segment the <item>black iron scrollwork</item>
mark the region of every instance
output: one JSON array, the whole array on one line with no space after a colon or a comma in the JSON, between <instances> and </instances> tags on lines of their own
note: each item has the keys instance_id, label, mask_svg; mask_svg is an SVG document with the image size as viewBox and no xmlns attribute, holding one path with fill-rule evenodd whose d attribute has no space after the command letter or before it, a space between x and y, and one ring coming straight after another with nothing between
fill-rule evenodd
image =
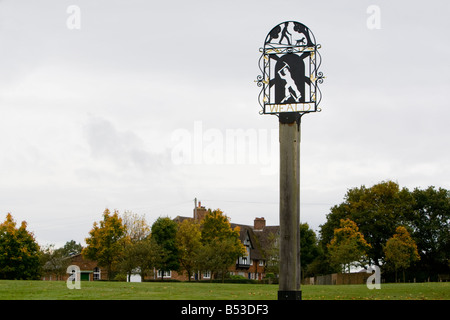
<instances>
[{"instance_id":1,"label":"black iron scrollwork","mask_svg":"<svg viewBox=\"0 0 450 320\"><path fill-rule=\"evenodd\" d=\"M322 46L316 43L315 37L309 28L297 21L286 21L274 27L266 36L263 48L260 48L261 56L259 60L259 66L261 73L255 81L261 89L258 99L262 109L261 114L277 114L285 112L295 112L301 114L311 112L322 111L318 106L323 96L317 84L322 84L325 77L322 72L318 70L321 64L321 56L318 50Z\"/></svg>"}]
</instances>

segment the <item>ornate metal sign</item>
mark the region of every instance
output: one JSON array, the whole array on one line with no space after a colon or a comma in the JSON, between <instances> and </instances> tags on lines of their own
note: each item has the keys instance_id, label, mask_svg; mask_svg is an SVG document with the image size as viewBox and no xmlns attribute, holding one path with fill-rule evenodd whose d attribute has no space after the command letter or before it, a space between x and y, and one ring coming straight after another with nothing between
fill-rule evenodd
<instances>
[{"instance_id":1,"label":"ornate metal sign","mask_svg":"<svg viewBox=\"0 0 450 320\"><path fill-rule=\"evenodd\" d=\"M321 92L317 84L323 83L323 73L318 71L321 63L321 57L318 51L320 44L316 44L315 37L309 28L299 22L287 21L278 25L271 30L266 37L264 47L259 49L262 54L258 64L262 73L257 78L257 86L262 87L259 97L259 102L262 108L261 114L297 113L302 114L309 112L322 111L318 106L321 100Z\"/></svg>"}]
</instances>

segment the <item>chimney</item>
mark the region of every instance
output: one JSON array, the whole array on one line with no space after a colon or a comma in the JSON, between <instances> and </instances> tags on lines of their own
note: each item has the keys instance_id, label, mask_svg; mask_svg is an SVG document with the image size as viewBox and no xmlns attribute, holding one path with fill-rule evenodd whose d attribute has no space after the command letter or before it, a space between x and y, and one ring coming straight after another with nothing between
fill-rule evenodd
<instances>
[{"instance_id":1,"label":"chimney","mask_svg":"<svg viewBox=\"0 0 450 320\"><path fill-rule=\"evenodd\" d=\"M194 219L197 219L197 198L194 199L194 205L195 203L194 208Z\"/></svg>"},{"instance_id":2,"label":"chimney","mask_svg":"<svg viewBox=\"0 0 450 320\"><path fill-rule=\"evenodd\" d=\"M257 231L261 231L265 228L266 224L264 217L260 217L262 218L255 218L254 223L254 230Z\"/></svg>"},{"instance_id":3,"label":"chimney","mask_svg":"<svg viewBox=\"0 0 450 320\"><path fill-rule=\"evenodd\" d=\"M198 221L199 221L203 220L205 216L207 211L205 207L201 206L201 202L199 200L198 207L197 205L194 209L194 219Z\"/></svg>"}]
</instances>

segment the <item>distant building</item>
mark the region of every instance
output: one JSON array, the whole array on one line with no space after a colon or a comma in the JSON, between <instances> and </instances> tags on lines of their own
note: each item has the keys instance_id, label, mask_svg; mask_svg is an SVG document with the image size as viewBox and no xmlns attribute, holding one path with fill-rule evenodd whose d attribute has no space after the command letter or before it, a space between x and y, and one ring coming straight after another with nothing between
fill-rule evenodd
<instances>
[{"instance_id":1,"label":"distant building","mask_svg":"<svg viewBox=\"0 0 450 320\"><path fill-rule=\"evenodd\" d=\"M68 266L71 265L77 265L80 269L80 277L81 281L85 281L108 280L108 275L106 269L101 268L96 261L89 260L84 258L82 254L76 254L66 258L68 260L64 264ZM42 278L42 280L62 280L66 281L69 276L68 272L62 276L58 276L57 272L50 272L46 272Z\"/></svg>"},{"instance_id":2,"label":"distant building","mask_svg":"<svg viewBox=\"0 0 450 320\"><path fill-rule=\"evenodd\" d=\"M268 255L271 244L271 237L279 235L279 226L266 226L266 220L262 217L256 217L254 221L253 225L247 225L231 223L233 229L238 226L240 229L240 240L246 248L246 255L239 257L234 265L229 268L229 272L233 275L241 275L248 279L259 280L265 278ZM67 265L76 265L80 268L82 281L108 280L108 276L107 271L99 266L97 261L93 261L86 258L81 254L77 254L66 258L68 261L63 264ZM153 276L148 278L159 279L173 279L187 281L188 279L186 274L174 271L164 272L154 269ZM200 221L204 219L208 210L199 203L193 210L193 217L178 216L172 220L180 223L186 220L194 219ZM67 273L62 276L55 272L45 272L42 280L66 280L70 276ZM193 276L194 280L211 279L211 272L206 271ZM127 281L136 282L142 281L141 277L137 269Z\"/></svg>"},{"instance_id":3,"label":"distant building","mask_svg":"<svg viewBox=\"0 0 450 320\"><path fill-rule=\"evenodd\" d=\"M246 255L238 258L235 265L230 267L229 272L234 275L240 275L246 278L256 280L260 280L265 277L266 269L266 263L271 244L271 234L279 235L279 226L266 226L266 221L263 216L254 220L253 225L247 225L231 223L231 228L239 227L240 231L240 240L246 248ZM205 207L201 206L201 202L193 209L193 217L178 216L172 220L180 223L188 219L193 219L200 221L205 218L207 211ZM188 280L186 275L173 271L164 275L164 278L168 278L182 280ZM203 272L205 273L193 275L195 279L209 279L211 276L210 272ZM158 277L162 276L158 273Z\"/></svg>"}]
</instances>

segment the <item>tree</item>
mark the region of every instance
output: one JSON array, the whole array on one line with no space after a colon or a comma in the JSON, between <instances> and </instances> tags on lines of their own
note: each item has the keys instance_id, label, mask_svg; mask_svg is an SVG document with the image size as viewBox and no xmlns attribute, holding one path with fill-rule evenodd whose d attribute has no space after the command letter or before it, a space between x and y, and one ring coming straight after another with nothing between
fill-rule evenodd
<instances>
[{"instance_id":1,"label":"tree","mask_svg":"<svg viewBox=\"0 0 450 320\"><path fill-rule=\"evenodd\" d=\"M67 242L63 247L55 249L55 245L51 244L43 247L40 253L41 265L44 272L48 274L55 275L58 279L62 279L67 273L67 268L71 263L70 259L67 258L70 256L81 253L82 249L83 249L81 244L72 240Z\"/></svg>"},{"instance_id":2,"label":"tree","mask_svg":"<svg viewBox=\"0 0 450 320\"><path fill-rule=\"evenodd\" d=\"M81 253L83 248L81 244L80 243L76 243L76 241L72 240L71 241L67 241L65 245L61 248L55 250L61 250L61 255L64 257L68 257L72 255L79 254Z\"/></svg>"},{"instance_id":3,"label":"tree","mask_svg":"<svg viewBox=\"0 0 450 320\"><path fill-rule=\"evenodd\" d=\"M321 226L321 240L322 246L325 252L327 251L327 245L334 236L334 229L339 228L340 219L350 219L355 222L367 242L371 246L367 251L368 256L374 264L380 266L384 258L383 245L392 235L399 224L406 224L410 218L413 208L413 197L407 188L400 189L399 185L392 181L387 181L376 184L369 188L362 186L358 188L349 189L346 194L342 203L331 208L331 212L327 216L327 220L325 224Z\"/></svg>"},{"instance_id":4,"label":"tree","mask_svg":"<svg viewBox=\"0 0 450 320\"><path fill-rule=\"evenodd\" d=\"M228 217L219 209L213 210L209 209L202 221L202 228L201 232L202 236L202 242L206 243L217 238L222 239L229 237L239 239L239 227L232 228Z\"/></svg>"},{"instance_id":5,"label":"tree","mask_svg":"<svg viewBox=\"0 0 450 320\"><path fill-rule=\"evenodd\" d=\"M421 259L417 264L417 269L422 271L425 277L439 273L446 274L450 273L449 262L450 264L450 191L442 188L437 188L431 186L422 191L416 187L412 193L414 200L413 213L408 225L412 231L411 235L415 239Z\"/></svg>"},{"instance_id":6,"label":"tree","mask_svg":"<svg viewBox=\"0 0 450 320\"><path fill-rule=\"evenodd\" d=\"M194 220L187 219L182 222L179 226L176 237L177 247L179 252L180 264L183 269L187 272L188 276L188 281L192 281L191 280L192 273L199 269L199 253L202 249L201 237L200 224Z\"/></svg>"},{"instance_id":7,"label":"tree","mask_svg":"<svg viewBox=\"0 0 450 320\"><path fill-rule=\"evenodd\" d=\"M222 282L223 282L230 266L234 263L239 256L243 255L243 251L238 251L236 244L235 239L231 238L215 238L202 245L201 250L198 255L200 264L199 265L199 271L210 271L212 275L221 275Z\"/></svg>"},{"instance_id":8,"label":"tree","mask_svg":"<svg viewBox=\"0 0 450 320\"><path fill-rule=\"evenodd\" d=\"M51 244L41 248L40 258L41 260L42 270L47 274L56 275L57 279L62 279L63 276L67 274L67 268L70 264L70 260L68 259L66 254L63 248L55 249L55 244Z\"/></svg>"},{"instance_id":9,"label":"tree","mask_svg":"<svg viewBox=\"0 0 450 320\"><path fill-rule=\"evenodd\" d=\"M308 269L311 264L320 254L320 249L317 237L314 231L310 229L308 223L300 223L300 245L301 267L301 272L302 278L308 274ZM265 251L266 265L266 273L279 274L279 255L280 251L279 238L279 233L270 233L267 237L267 246Z\"/></svg>"},{"instance_id":10,"label":"tree","mask_svg":"<svg viewBox=\"0 0 450 320\"><path fill-rule=\"evenodd\" d=\"M140 216L129 211L125 211L122 217L123 224L125 228L125 233L123 241L123 252L119 264L119 268L128 275L129 281L132 273L139 271L143 280L147 270L152 267L150 261L154 261L153 256L154 251L151 245L149 237L150 237L150 228L147 223L144 216Z\"/></svg>"},{"instance_id":11,"label":"tree","mask_svg":"<svg viewBox=\"0 0 450 320\"><path fill-rule=\"evenodd\" d=\"M334 231L334 236L328 245L328 249L330 260L334 265L343 265L345 270L346 265L348 268L348 272L350 272L350 267L352 263L356 261L361 262L363 261L367 251L371 246L367 243L355 222L349 219L340 219L340 228L336 228Z\"/></svg>"},{"instance_id":12,"label":"tree","mask_svg":"<svg viewBox=\"0 0 450 320\"><path fill-rule=\"evenodd\" d=\"M16 228L16 223L10 213L8 213L4 222L0 226L0 279L38 279L40 275L40 250L39 246L35 240L34 235L26 229L27 225L26 221L22 221L20 227Z\"/></svg>"},{"instance_id":13,"label":"tree","mask_svg":"<svg viewBox=\"0 0 450 320\"><path fill-rule=\"evenodd\" d=\"M305 275L309 265L313 262L315 258L319 256L320 250L318 244L317 237L314 231L310 229L308 223L300 223L300 245L301 267L301 271L302 279Z\"/></svg>"},{"instance_id":14,"label":"tree","mask_svg":"<svg viewBox=\"0 0 450 320\"><path fill-rule=\"evenodd\" d=\"M420 259L417 248L416 244L405 227L401 226L396 228L396 233L387 241L385 247L384 245L385 259L389 266L395 270L395 280L397 283L397 271L402 268L403 272L403 280L405 283L405 275L404 271L414 262Z\"/></svg>"},{"instance_id":15,"label":"tree","mask_svg":"<svg viewBox=\"0 0 450 320\"><path fill-rule=\"evenodd\" d=\"M228 217L219 209L213 210L209 209L202 222L202 227L201 232L205 255L202 255L202 264L209 267L210 272L221 273L223 282L227 269L241 256L245 255L246 251L244 246L240 240L240 231L239 227L232 228ZM207 271L208 269L202 269Z\"/></svg>"},{"instance_id":16,"label":"tree","mask_svg":"<svg viewBox=\"0 0 450 320\"><path fill-rule=\"evenodd\" d=\"M130 240L133 243L146 239L150 235L151 229L148 225L145 219L144 215L139 216L139 215L134 213L130 211L125 211L122 217L123 224L125 227L125 234Z\"/></svg>"},{"instance_id":17,"label":"tree","mask_svg":"<svg viewBox=\"0 0 450 320\"><path fill-rule=\"evenodd\" d=\"M153 268L157 265L159 249L159 247L153 239L149 235L148 237L136 243L133 249L137 264L141 273L141 278L144 279L145 275L149 273L153 272Z\"/></svg>"},{"instance_id":18,"label":"tree","mask_svg":"<svg viewBox=\"0 0 450 320\"><path fill-rule=\"evenodd\" d=\"M450 191L442 188L431 186L424 190L416 188L411 192L406 188L400 188L397 183L389 181L376 184L369 188L364 186L348 189L343 202L332 207L325 224L321 225L320 236L320 245L326 255L328 250L327 245L332 239L334 229L339 227L340 219L350 219L355 222L371 247L367 252L371 262L384 269L382 264L385 259L385 253L383 248L387 241L395 232L396 227L401 225L407 227L416 242L421 259L416 263L414 270L411 270L415 278L422 280L433 278L437 280L437 273L445 274L450 273Z\"/></svg>"},{"instance_id":19,"label":"tree","mask_svg":"<svg viewBox=\"0 0 450 320\"><path fill-rule=\"evenodd\" d=\"M113 279L113 267L119 260L119 258L123 250L123 243L125 232L125 228L117 210L115 210L113 214L106 208L103 214L103 219L100 223L94 222L93 228L89 233L90 237L85 239L87 247L83 249L82 254L92 260L96 260L101 267L106 267L109 280Z\"/></svg>"},{"instance_id":20,"label":"tree","mask_svg":"<svg viewBox=\"0 0 450 320\"><path fill-rule=\"evenodd\" d=\"M155 267L159 270L163 272L168 272L172 270L176 271L179 270L179 253L178 249L176 245L176 236L178 227L176 222L167 217L159 217L153 224L151 228L151 237L157 246L157 249L159 258L155 262ZM162 275L162 280L164 278Z\"/></svg>"},{"instance_id":21,"label":"tree","mask_svg":"<svg viewBox=\"0 0 450 320\"><path fill-rule=\"evenodd\" d=\"M280 252L279 233L270 233L267 238L267 242L268 242L265 252L266 264L266 269L265 267L266 274L268 273L272 273L275 275L279 274L279 256Z\"/></svg>"},{"instance_id":22,"label":"tree","mask_svg":"<svg viewBox=\"0 0 450 320\"><path fill-rule=\"evenodd\" d=\"M139 273L142 279L157 265L155 261L158 261L159 250L159 246L151 239L151 235L145 238L136 242L130 242L129 239L125 239L126 244L125 244L123 253L119 265L120 270L128 275L129 281L132 273Z\"/></svg>"}]
</instances>

